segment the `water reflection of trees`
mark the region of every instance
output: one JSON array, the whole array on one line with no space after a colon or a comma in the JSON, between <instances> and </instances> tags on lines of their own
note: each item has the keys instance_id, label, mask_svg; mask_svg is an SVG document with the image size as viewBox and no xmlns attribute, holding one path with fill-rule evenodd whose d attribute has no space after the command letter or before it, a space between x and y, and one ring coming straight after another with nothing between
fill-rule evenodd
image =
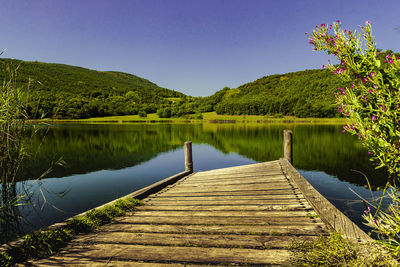
<instances>
[{"instance_id":1,"label":"water reflection of trees","mask_svg":"<svg viewBox=\"0 0 400 267\"><path fill-rule=\"evenodd\" d=\"M34 160L27 161L24 168L21 172L20 178L25 179L36 176L44 171L44 168L62 156L67 163L67 168L55 166L50 176L59 177L105 169L119 169L136 165L149 160L162 152L180 148L185 140L190 140L196 143L203 143L208 144L225 153L234 152L257 161L265 161L277 159L283 155L282 142L282 131L286 128L292 128L294 136L294 163L295 167L306 170L319 170L338 177L339 179L359 185L365 185L365 180L363 176L351 170L357 170L367 174L373 185L381 185L385 183L386 175L383 171L379 172L375 171L364 148L351 136L341 134L341 125L299 125L288 124L284 125L258 124L125 124L123 125L82 125L54 126L47 135L45 143ZM40 141L39 135L37 141L33 142L33 148Z\"/></svg>"}]
</instances>

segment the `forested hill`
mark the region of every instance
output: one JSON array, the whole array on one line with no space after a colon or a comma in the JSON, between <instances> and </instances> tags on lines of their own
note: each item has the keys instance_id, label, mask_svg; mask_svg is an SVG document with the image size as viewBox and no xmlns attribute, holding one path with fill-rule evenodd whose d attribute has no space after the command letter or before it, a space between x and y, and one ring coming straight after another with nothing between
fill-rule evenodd
<instances>
[{"instance_id":1,"label":"forested hill","mask_svg":"<svg viewBox=\"0 0 400 267\"><path fill-rule=\"evenodd\" d=\"M266 76L253 82L247 83L234 89L226 87L211 96L197 100L197 106L204 111L209 111L214 110L219 114L275 115L293 115L299 117L330 117L339 116L335 104L334 93L338 87L342 85L338 78L332 74L329 70L306 70L287 74Z\"/></svg>"},{"instance_id":2,"label":"forested hill","mask_svg":"<svg viewBox=\"0 0 400 267\"><path fill-rule=\"evenodd\" d=\"M14 70L19 66L16 72L16 80L18 85L27 87L29 78L31 78L29 93L31 98L30 103L30 114L33 118L37 114L43 114L47 117L66 118L81 118L112 115L140 114L155 112L161 107L169 106L178 101L186 101L191 98L178 92L160 87L145 79L127 73L108 71L97 71L69 65L38 62L30 62L12 59L0 59L0 81L9 81L9 74L6 69Z\"/></svg>"},{"instance_id":3,"label":"forested hill","mask_svg":"<svg viewBox=\"0 0 400 267\"><path fill-rule=\"evenodd\" d=\"M117 115L133 115L137 114L144 116L149 113L156 113L161 117L177 117L186 116L190 114L215 111L219 114L244 115L270 115L274 116L289 115L300 117L331 117L338 116L334 102L333 94L340 85L340 80L327 70L308 70L285 74L267 76L233 89L227 87L208 97L191 97L178 92L160 87L150 81L131 74L109 71L97 71L69 65L37 62L30 62L12 59L0 59L0 82L9 80L7 69L15 70L19 65L16 76L16 80L19 86L27 87L29 78L31 78L29 93L30 97L29 106L30 117L37 118L43 114L47 117L62 118L82 118ZM194 117L201 118L200 114Z\"/></svg>"}]
</instances>

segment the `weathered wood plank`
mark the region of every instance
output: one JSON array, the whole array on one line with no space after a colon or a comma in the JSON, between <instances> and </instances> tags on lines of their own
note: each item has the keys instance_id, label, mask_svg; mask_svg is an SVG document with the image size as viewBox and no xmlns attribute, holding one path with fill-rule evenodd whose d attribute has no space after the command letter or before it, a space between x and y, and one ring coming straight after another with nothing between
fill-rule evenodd
<instances>
[{"instance_id":1,"label":"weathered wood plank","mask_svg":"<svg viewBox=\"0 0 400 267\"><path fill-rule=\"evenodd\" d=\"M280 169L270 170L264 169L266 170L262 170L243 172L226 173L212 174L204 174L200 175L196 172L190 180L195 181L205 181L219 179L238 179L252 177L264 177L267 179L277 176L279 177L282 176L282 172Z\"/></svg>"},{"instance_id":2,"label":"weathered wood plank","mask_svg":"<svg viewBox=\"0 0 400 267\"><path fill-rule=\"evenodd\" d=\"M134 215L136 216L126 217L122 220L118 220L117 222L122 224L126 223L137 224L172 224L205 225L209 224L212 225L296 225L301 228L304 225L324 225L322 221L318 218L314 218L305 216L301 217L302 216L290 217L286 216L280 217L276 216L266 217L225 216L142 216Z\"/></svg>"},{"instance_id":3,"label":"weathered wood plank","mask_svg":"<svg viewBox=\"0 0 400 267\"><path fill-rule=\"evenodd\" d=\"M149 205L151 204L137 208L137 211L199 211L259 211L282 211L280 210L289 211L302 210L309 209L313 208L308 204L291 204L267 205L209 205Z\"/></svg>"},{"instance_id":4,"label":"weathered wood plank","mask_svg":"<svg viewBox=\"0 0 400 267\"><path fill-rule=\"evenodd\" d=\"M253 216L253 217L262 216L266 217L266 218L275 216L282 217L297 217L312 216L316 216L316 212L312 211L301 210L297 211L248 211L209 211L205 210L195 211L186 210L182 211L143 211L139 210L134 212L134 216L181 216L179 217L186 216L190 216L188 217L195 216L244 216L248 217Z\"/></svg>"},{"instance_id":5,"label":"weathered wood plank","mask_svg":"<svg viewBox=\"0 0 400 267\"><path fill-rule=\"evenodd\" d=\"M300 204L309 205L305 199L300 200L295 198L293 199L238 199L232 199L210 200L194 200L178 199L174 198L174 199L165 198L163 199L153 199L143 202L147 205L153 206L157 205L162 206L166 205L177 206L184 206L191 205L204 206L212 204L213 206L224 205L234 206L241 205L279 205Z\"/></svg>"},{"instance_id":6,"label":"weathered wood plank","mask_svg":"<svg viewBox=\"0 0 400 267\"><path fill-rule=\"evenodd\" d=\"M132 224L115 222L108 227L103 231L118 232L154 233L165 233L188 234L243 234L266 235L305 235L314 236L320 234L326 233L326 229L320 225L317 224L313 225L304 225L300 228L296 225L161 225L157 224L153 225L147 224Z\"/></svg>"},{"instance_id":7,"label":"weathered wood plank","mask_svg":"<svg viewBox=\"0 0 400 267\"><path fill-rule=\"evenodd\" d=\"M203 180L195 181L189 180L186 182L179 185L185 186L198 185L203 185L222 184L228 184L233 183L237 184L244 183L268 183L285 182L283 181L288 182L288 179L285 177L277 177L267 178L263 176L253 177L249 176L251 177L232 178L234 179L228 178L220 178L209 180Z\"/></svg>"},{"instance_id":8,"label":"weathered wood plank","mask_svg":"<svg viewBox=\"0 0 400 267\"><path fill-rule=\"evenodd\" d=\"M215 196L181 195L175 196L159 194L158 196L153 195L149 197L147 201L169 201L177 203L181 202L190 201L232 201L239 200L237 201L256 200L264 201L285 200L296 200L298 199L303 201L306 199L300 194L295 195L293 194L280 194L268 195L264 194L260 195L227 195Z\"/></svg>"},{"instance_id":9,"label":"weathered wood plank","mask_svg":"<svg viewBox=\"0 0 400 267\"><path fill-rule=\"evenodd\" d=\"M115 266L119 266L124 267L128 266L141 267L203 267L206 265L200 264L191 264L174 262L172 263L159 263L138 261L115 259L112 258L108 259L96 259L96 262L92 259L85 258L79 257L70 257L66 258L60 257L52 257L52 258L37 260L39 261L30 261L26 263L22 264L18 264L15 266L71 266L78 267L87 266L94 267ZM218 264L208 264L205 266L221 266Z\"/></svg>"},{"instance_id":10,"label":"weathered wood plank","mask_svg":"<svg viewBox=\"0 0 400 267\"><path fill-rule=\"evenodd\" d=\"M80 245L76 245L71 249L67 251L62 251L58 256L53 258L60 263L79 263L80 259L89 259L94 262L101 260L128 260L139 261L162 262L181 262L209 264L224 263L236 263L253 265L274 264L282 264L287 262L291 254L288 250L276 249L261 250L259 249L219 248L183 247L159 246L126 245L120 246L117 244L95 244L90 246Z\"/></svg>"},{"instance_id":11,"label":"weathered wood plank","mask_svg":"<svg viewBox=\"0 0 400 267\"><path fill-rule=\"evenodd\" d=\"M257 180L249 180L251 179L243 181L232 180L220 182L208 183L187 183L178 185L172 188L180 189L187 188L205 188L222 187L233 186L231 187L237 186L241 187L242 186L249 186L253 185L255 186L268 188L273 186L274 187L278 186L279 185L287 185L288 183L287 179L282 179L273 181Z\"/></svg>"},{"instance_id":12,"label":"weathered wood plank","mask_svg":"<svg viewBox=\"0 0 400 267\"><path fill-rule=\"evenodd\" d=\"M107 232L100 232L95 235L89 235L81 237L72 241L72 244L99 243L138 245L176 246L187 246L191 247L195 246L208 247L222 247L229 248L233 247L250 248L284 248L289 245L295 240L298 242L314 239L316 237L310 236L270 236L264 235L260 236L254 235L234 235L230 234L224 235L184 234L186 235L167 234L161 233L140 233L118 232L113 233Z\"/></svg>"},{"instance_id":13,"label":"weathered wood plank","mask_svg":"<svg viewBox=\"0 0 400 267\"><path fill-rule=\"evenodd\" d=\"M296 195L301 195L301 191L297 189L273 189L269 190L263 189L265 190L248 190L226 191L204 192L176 191L178 192L172 191L167 191L160 194L156 194L157 197L167 197L174 196L172 197L183 196L193 196L191 197L200 196L248 196L271 195L289 195L287 194Z\"/></svg>"},{"instance_id":14,"label":"weathered wood plank","mask_svg":"<svg viewBox=\"0 0 400 267\"><path fill-rule=\"evenodd\" d=\"M277 190L287 189L285 190L295 189L294 187L289 184L285 183L280 183L282 184L272 184L268 186L248 185L237 185L223 186L219 186L211 187L213 186L205 187L175 187L173 191L174 193L183 192L231 192L249 190L261 191L266 190L270 190L279 189Z\"/></svg>"}]
</instances>

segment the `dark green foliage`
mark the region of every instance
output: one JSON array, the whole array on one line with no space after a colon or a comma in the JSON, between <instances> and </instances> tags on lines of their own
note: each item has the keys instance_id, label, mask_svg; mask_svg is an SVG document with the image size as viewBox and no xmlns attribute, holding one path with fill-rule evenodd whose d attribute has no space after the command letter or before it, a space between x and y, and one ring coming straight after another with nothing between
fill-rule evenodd
<instances>
[{"instance_id":1,"label":"dark green foliage","mask_svg":"<svg viewBox=\"0 0 400 267\"><path fill-rule=\"evenodd\" d=\"M139 111L138 113L139 117L143 117L141 118L147 117L147 115L146 111Z\"/></svg>"},{"instance_id":2,"label":"dark green foliage","mask_svg":"<svg viewBox=\"0 0 400 267\"><path fill-rule=\"evenodd\" d=\"M19 86L26 86L30 77L32 80L30 87L30 96L31 98L28 110L30 117L37 118L44 113L46 117L65 118L83 118L112 115L136 115L141 109L147 113L153 113L160 107L171 104L170 98L180 98L186 96L181 93L163 88L147 80L134 75L119 72L105 71L97 71L68 65L37 62L29 62L11 59L0 59L0 80L3 81L6 76L6 67L10 66L12 69L20 65L16 79Z\"/></svg>"},{"instance_id":3,"label":"dark green foliage","mask_svg":"<svg viewBox=\"0 0 400 267\"><path fill-rule=\"evenodd\" d=\"M96 224L86 216L81 216L83 217L76 217L72 219L67 222L68 228L72 229L77 233L87 233L92 231L96 228Z\"/></svg>"},{"instance_id":4,"label":"dark green foliage","mask_svg":"<svg viewBox=\"0 0 400 267\"><path fill-rule=\"evenodd\" d=\"M48 256L53 254L58 251L58 249L66 244L72 238L73 234L71 230L64 228L59 228L61 229L56 229L48 231L37 231L31 234L26 235L23 243L21 249L24 255L28 257L36 258L40 258Z\"/></svg>"},{"instance_id":5,"label":"dark green foliage","mask_svg":"<svg viewBox=\"0 0 400 267\"><path fill-rule=\"evenodd\" d=\"M332 117L339 116L334 103L335 101L333 95L337 88L342 85L338 79L330 72L326 70L306 70L287 74L266 76L250 83L245 84L235 89L225 88L208 97L196 99L195 104L198 111L203 112L214 110L219 114L240 115L269 115L278 114L301 117Z\"/></svg>"},{"instance_id":6,"label":"dark green foliage","mask_svg":"<svg viewBox=\"0 0 400 267\"><path fill-rule=\"evenodd\" d=\"M117 207L113 206L107 206L101 209L96 209L89 211L86 215L86 216L90 221L94 222L94 225L98 226L106 224L111 222L114 217L121 216L125 214L126 213Z\"/></svg>"},{"instance_id":7,"label":"dark green foliage","mask_svg":"<svg viewBox=\"0 0 400 267\"><path fill-rule=\"evenodd\" d=\"M127 198L123 199L120 199L115 202L114 206L118 208L123 211L129 211L134 209L134 207L141 204L140 200L132 198Z\"/></svg>"},{"instance_id":8,"label":"dark green foliage","mask_svg":"<svg viewBox=\"0 0 400 267\"><path fill-rule=\"evenodd\" d=\"M165 109L160 109L157 111L157 115L161 118L170 118L171 116L171 109L169 108L163 108Z\"/></svg>"},{"instance_id":9,"label":"dark green foliage","mask_svg":"<svg viewBox=\"0 0 400 267\"><path fill-rule=\"evenodd\" d=\"M12 266L13 262L12 258L7 252L3 252L1 253L0 254L0 266Z\"/></svg>"}]
</instances>

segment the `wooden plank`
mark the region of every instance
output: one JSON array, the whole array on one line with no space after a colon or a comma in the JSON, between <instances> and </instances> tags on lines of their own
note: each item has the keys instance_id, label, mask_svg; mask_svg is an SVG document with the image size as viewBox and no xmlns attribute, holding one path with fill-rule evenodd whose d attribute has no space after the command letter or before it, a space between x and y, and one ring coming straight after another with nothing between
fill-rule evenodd
<instances>
[{"instance_id":1,"label":"wooden plank","mask_svg":"<svg viewBox=\"0 0 400 267\"><path fill-rule=\"evenodd\" d=\"M178 187L180 186L174 187L173 193L174 192L227 192L234 191L251 190L255 190L259 191L267 189L269 190L276 189L294 189L294 187L287 183L283 183L275 184L271 183L273 184L268 184L266 187L263 183L263 185L252 184L246 185L248 184L240 185L221 185L202 187Z\"/></svg>"},{"instance_id":2,"label":"wooden plank","mask_svg":"<svg viewBox=\"0 0 400 267\"><path fill-rule=\"evenodd\" d=\"M182 189L183 188L204 188L230 186L247 186L254 185L256 186L268 188L272 186L283 185L288 185L288 181L283 179L272 181L258 180L254 180L251 179L243 181L231 180L221 182L205 183L186 183L178 185L172 188Z\"/></svg>"},{"instance_id":3,"label":"wooden plank","mask_svg":"<svg viewBox=\"0 0 400 267\"><path fill-rule=\"evenodd\" d=\"M272 176L264 175L259 175L257 176L246 176L230 177L232 176L226 177L217 177L214 179L189 179L183 183L182 182L183 185L198 184L204 184L223 183L227 183L232 182L241 183L247 181L261 182L260 181L267 183L273 183L277 181L288 181L288 179L283 175L277 176L279 175L270 175Z\"/></svg>"},{"instance_id":4,"label":"wooden plank","mask_svg":"<svg viewBox=\"0 0 400 267\"><path fill-rule=\"evenodd\" d=\"M157 262L199 263L206 264L225 263L223 264L231 263L255 265L276 264L282 264L287 262L291 254L288 250L276 249L261 250L259 249L219 248L183 247L159 246L127 245L121 246L118 244L95 244L90 246L80 245L75 245L73 251L61 251L58 256L53 258L60 264L65 263L70 263L74 264L79 263L80 259L89 259L94 262L101 260L107 260L111 259L116 260L144 261Z\"/></svg>"},{"instance_id":5,"label":"wooden plank","mask_svg":"<svg viewBox=\"0 0 400 267\"><path fill-rule=\"evenodd\" d=\"M266 170L260 171L239 172L229 173L209 174L205 175L207 174L200 175L197 173L194 174L192 179L191 180L195 181L214 180L220 178L220 179L227 178L233 178L238 179L252 177L258 177L258 176L267 178L277 176L281 176L283 172L279 169L273 170Z\"/></svg>"},{"instance_id":6,"label":"wooden plank","mask_svg":"<svg viewBox=\"0 0 400 267\"><path fill-rule=\"evenodd\" d=\"M266 247L273 248L284 248L289 245L294 241L298 242L316 239L312 236L282 236L234 235L230 234L224 235L185 234L181 235L158 233L150 233L108 232L100 232L95 235L87 235L79 238L72 241L72 244L85 243L99 243L139 245L175 246L183 246L220 247L230 248L232 247L249 248L257 248L261 249Z\"/></svg>"},{"instance_id":7,"label":"wooden plank","mask_svg":"<svg viewBox=\"0 0 400 267\"><path fill-rule=\"evenodd\" d=\"M301 191L297 189L273 189L271 190L248 190L226 191L204 192L197 192L181 191L177 192L173 191L168 191L155 195L158 197L163 197L192 196L192 197L199 196L249 196L272 195L289 195L287 194L294 195L301 195Z\"/></svg>"},{"instance_id":8,"label":"wooden plank","mask_svg":"<svg viewBox=\"0 0 400 267\"><path fill-rule=\"evenodd\" d=\"M254 169L261 168L269 168L275 166L275 167L279 166L279 160L274 160L276 161L273 161L258 163L244 165L229 167L211 170L203 171L199 170L197 173L201 174L206 173L213 173L226 172L238 170Z\"/></svg>"},{"instance_id":9,"label":"wooden plank","mask_svg":"<svg viewBox=\"0 0 400 267\"><path fill-rule=\"evenodd\" d=\"M250 211L208 211L192 211L188 210L180 211L143 211L139 210L134 212L134 216L181 216L179 217L186 216L245 216L247 217L252 216L254 217L259 216L263 216L267 218L272 216L285 217L292 217L309 216L316 215L315 212L311 211L302 210L298 211Z\"/></svg>"},{"instance_id":10,"label":"wooden plank","mask_svg":"<svg viewBox=\"0 0 400 267\"><path fill-rule=\"evenodd\" d=\"M274 205L216 205L211 205L147 205L137 208L137 211L195 211L199 210L201 211L205 210L210 211L282 211L280 210L289 211L309 209L313 208L308 204L288 204L282 205L284 204Z\"/></svg>"},{"instance_id":11,"label":"wooden plank","mask_svg":"<svg viewBox=\"0 0 400 267\"><path fill-rule=\"evenodd\" d=\"M169 201L177 203L188 201L236 201L234 200L241 201L247 201L245 200L253 201L251 200L258 201L271 201L278 200L276 201L283 200L297 200L306 201L302 194L284 194L264 195L266 194L258 195L259 194L253 195L232 195L210 196L181 195L175 196L159 194L158 196L153 195L145 200L143 201L156 201L165 202Z\"/></svg>"},{"instance_id":12,"label":"wooden plank","mask_svg":"<svg viewBox=\"0 0 400 267\"><path fill-rule=\"evenodd\" d=\"M207 200L193 200L179 199L181 200L174 199L170 199L166 198L162 199L154 199L143 202L147 205L153 206L157 205L162 206L166 205L177 206L195 205L200 206L210 205L211 204L215 206L222 205L236 206L239 205L278 205L300 204L309 205L305 199L300 200L295 198L293 199L244 199L231 199L211 200L213 201Z\"/></svg>"},{"instance_id":13,"label":"wooden plank","mask_svg":"<svg viewBox=\"0 0 400 267\"><path fill-rule=\"evenodd\" d=\"M131 224L115 222L102 231L119 232L154 233L198 234L243 234L266 235L316 235L326 233L325 228L318 224L312 225L304 225L300 228L296 225L181 225L137 224Z\"/></svg>"},{"instance_id":14,"label":"wooden plank","mask_svg":"<svg viewBox=\"0 0 400 267\"><path fill-rule=\"evenodd\" d=\"M88 266L93 267L116 266L126 267L125 266L132 267L130 266L139 267L205 267L201 264L192 264L173 262L175 263L158 263L150 262L136 261L116 259L111 258L109 259L98 259L94 260L89 258L77 257L70 257L66 258L60 257L51 257L51 258L34 261L29 261L23 264L17 264L16 266L53 266L72 266L77 267ZM219 264L213 265L208 264L207 266L220 266Z\"/></svg>"},{"instance_id":15,"label":"wooden plank","mask_svg":"<svg viewBox=\"0 0 400 267\"><path fill-rule=\"evenodd\" d=\"M132 224L169 224L173 225L176 224L205 225L209 224L212 225L296 225L301 228L304 225L323 225L323 222L319 218L315 218L304 216L291 217L285 216L281 217L275 216L268 217L240 216L140 216L136 215L131 217L127 217L122 220L118 220L117 222L123 224L131 223Z\"/></svg>"}]
</instances>

